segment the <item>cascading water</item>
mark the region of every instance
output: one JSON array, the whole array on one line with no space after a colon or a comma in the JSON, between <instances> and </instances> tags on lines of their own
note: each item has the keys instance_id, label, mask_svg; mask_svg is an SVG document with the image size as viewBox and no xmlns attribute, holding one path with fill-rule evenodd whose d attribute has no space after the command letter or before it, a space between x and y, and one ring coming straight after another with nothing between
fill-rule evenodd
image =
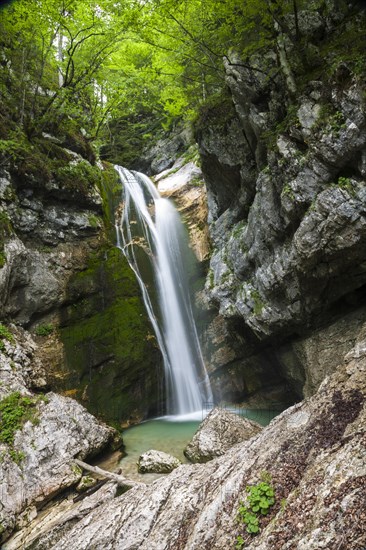
<instances>
[{"instance_id":1,"label":"cascading water","mask_svg":"<svg viewBox=\"0 0 366 550\"><path fill-rule=\"evenodd\" d=\"M212 401L212 394L200 347L192 310L184 264L186 246L183 227L178 214L169 200L161 197L151 180L145 175L115 166L122 182L124 191L122 212L120 222L116 227L117 233L117 245L121 248L136 276L141 289L145 306L163 356L165 371L167 394L167 413L182 415L202 410L203 401ZM149 266L158 289L157 305L147 280L149 276Z\"/></svg>"}]
</instances>

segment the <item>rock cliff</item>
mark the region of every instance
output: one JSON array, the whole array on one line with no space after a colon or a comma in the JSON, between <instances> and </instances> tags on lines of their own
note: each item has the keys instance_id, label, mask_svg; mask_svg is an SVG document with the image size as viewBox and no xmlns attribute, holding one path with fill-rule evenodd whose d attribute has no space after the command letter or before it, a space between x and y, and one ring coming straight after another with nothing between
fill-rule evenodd
<instances>
[{"instance_id":1,"label":"rock cliff","mask_svg":"<svg viewBox=\"0 0 366 550\"><path fill-rule=\"evenodd\" d=\"M346 347L353 343L366 312L362 305L366 282L365 153L366 138L365 97L364 91L365 73L360 64L362 46L365 36L365 12L357 8L326 3L325 11L305 10L300 13L302 49L288 38L286 45L286 56L294 78L290 87L278 51L269 50L260 58L241 59L233 54L226 61L227 96L204 110L196 124L196 132L208 196L210 234L214 247L205 289L210 303L219 310L215 323L222 331L212 330L211 345L221 360L214 361L212 377L226 382L218 384L224 394L241 393L249 397L261 389L271 389L270 380L284 378L296 396L311 395L319 385L323 376L338 362ZM248 371L258 371L257 382L267 371L268 383L253 384ZM220 333L232 335L220 346ZM248 372L241 383L239 375ZM291 17L287 21L291 33Z\"/></svg>"},{"instance_id":2,"label":"rock cliff","mask_svg":"<svg viewBox=\"0 0 366 550\"><path fill-rule=\"evenodd\" d=\"M121 252L114 247L113 207L120 199L120 190L116 173L111 165L96 163L89 145L80 135L76 143L45 134L29 142L25 139L11 156L2 152L0 170L0 317L3 323L13 322L29 331L38 343L37 356L45 365L47 386L76 398L92 411L112 421L137 420L158 409L161 397L158 393L161 360L134 276Z\"/></svg>"}]
</instances>

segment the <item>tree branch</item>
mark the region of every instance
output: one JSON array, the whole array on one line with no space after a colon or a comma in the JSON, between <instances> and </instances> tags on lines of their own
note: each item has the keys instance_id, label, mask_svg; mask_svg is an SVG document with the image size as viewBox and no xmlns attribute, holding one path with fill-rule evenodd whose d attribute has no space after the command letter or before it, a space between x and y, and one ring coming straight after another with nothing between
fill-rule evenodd
<instances>
[{"instance_id":1,"label":"tree branch","mask_svg":"<svg viewBox=\"0 0 366 550\"><path fill-rule=\"evenodd\" d=\"M92 466L76 458L72 460L79 466L83 469L89 471L93 473L101 476L105 478L110 479L118 483L119 486L125 489L129 489L136 486L145 486L145 484L140 482L129 480L122 476L102 469L96 466Z\"/></svg>"}]
</instances>

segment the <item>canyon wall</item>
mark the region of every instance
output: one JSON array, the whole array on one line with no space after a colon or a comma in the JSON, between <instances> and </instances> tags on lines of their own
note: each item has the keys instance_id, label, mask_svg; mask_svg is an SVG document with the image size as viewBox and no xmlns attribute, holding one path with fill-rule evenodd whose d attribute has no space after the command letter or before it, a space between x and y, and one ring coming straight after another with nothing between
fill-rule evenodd
<instances>
[{"instance_id":1,"label":"canyon wall","mask_svg":"<svg viewBox=\"0 0 366 550\"><path fill-rule=\"evenodd\" d=\"M299 18L301 45L290 37L296 21L289 15L287 21L289 32L285 45L285 61L277 50L267 50L264 55L243 59L231 52L225 62L227 91L225 95L203 109L196 123L196 133L208 198L209 226L213 249L205 289L209 306L219 311L207 335L213 350L212 377L224 398L234 394L250 401L256 394L282 400L288 390L295 399L312 394L357 338L361 323L365 320L366 245L365 190L366 162L365 72L362 68L362 46L365 36L365 11L328 3L324 11L304 10Z\"/></svg>"}]
</instances>

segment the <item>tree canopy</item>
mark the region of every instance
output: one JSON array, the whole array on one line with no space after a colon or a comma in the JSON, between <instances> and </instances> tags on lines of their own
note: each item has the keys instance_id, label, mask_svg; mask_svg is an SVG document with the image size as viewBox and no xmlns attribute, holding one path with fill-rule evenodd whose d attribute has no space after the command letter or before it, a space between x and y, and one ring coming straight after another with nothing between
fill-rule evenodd
<instances>
[{"instance_id":1,"label":"tree canopy","mask_svg":"<svg viewBox=\"0 0 366 550\"><path fill-rule=\"evenodd\" d=\"M234 64L238 52L243 63L254 54L260 56L268 46L275 45L283 32L291 42L302 42L299 27L299 10L309 3L304 0L124 0L120 3L113 0L14 0L2 8L0 14L0 99L3 113L8 113L15 124L23 129L29 138L43 131L51 132L59 129L82 128L88 140L94 140L118 119L128 119L137 124L142 115L146 124L141 124L141 134L148 135L157 121L166 128L177 118L193 118L202 104L220 94L225 85L224 61ZM325 0L313 0L312 9L329 9ZM288 77L291 86L291 67L287 67Z\"/></svg>"}]
</instances>

